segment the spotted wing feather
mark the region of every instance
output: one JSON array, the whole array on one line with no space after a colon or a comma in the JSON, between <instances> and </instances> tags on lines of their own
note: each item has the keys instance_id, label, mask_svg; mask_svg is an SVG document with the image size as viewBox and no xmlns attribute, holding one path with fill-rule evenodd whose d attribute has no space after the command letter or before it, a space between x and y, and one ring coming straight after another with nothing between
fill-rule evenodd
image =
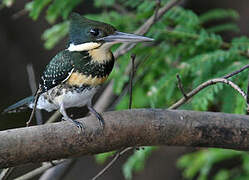
<instances>
[{"instance_id":1,"label":"spotted wing feather","mask_svg":"<svg viewBox=\"0 0 249 180\"><path fill-rule=\"evenodd\" d=\"M67 79L68 79L72 72L74 68L73 66L73 62L71 58L70 53L67 51L62 51L56 55L50 62L46 67L41 78L40 85L42 92L45 92L54 87L62 83Z\"/></svg>"}]
</instances>

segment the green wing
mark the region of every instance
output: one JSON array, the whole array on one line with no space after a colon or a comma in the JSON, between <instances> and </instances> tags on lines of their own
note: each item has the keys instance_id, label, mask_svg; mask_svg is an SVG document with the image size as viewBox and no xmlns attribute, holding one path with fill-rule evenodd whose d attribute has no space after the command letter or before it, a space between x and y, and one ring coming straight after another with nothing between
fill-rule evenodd
<instances>
[{"instance_id":1,"label":"green wing","mask_svg":"<svg viewBox=\"0 0 249 180\"><path fill-rule=\"evenodd\" d=\"M41 75L41 80L39 86L41 88L42 92L45 92L54 87L60 84L66 80L67 79L68 79L71 74L73 70L73 63L72 56L71 52L70 52L66 50L59 52L50 62L46 67L44 71L42 77Z\"/></svg>"}]
</instances>

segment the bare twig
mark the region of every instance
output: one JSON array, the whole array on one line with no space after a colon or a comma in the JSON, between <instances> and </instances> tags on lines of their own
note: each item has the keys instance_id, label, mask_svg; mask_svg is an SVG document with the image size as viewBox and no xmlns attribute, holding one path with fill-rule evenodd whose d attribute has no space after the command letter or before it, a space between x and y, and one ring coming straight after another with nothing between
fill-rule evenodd
<instances>
[{"instance_id":1,"label":"bare twig","mask_svg":"<svg viewBox=\"0 0 249 180\"><path fill-rule=\"evenodd\" d=\"M123 5L121 5L117 2L116 1L113 5L113 7L114 9L122 14L124 14L126 15L130 12L128 11L127 10Z\"/></svg>"},{"instance_id":2,"label":"bare twig","mask_svg":"<svg viewBox=\"0 0 249 180\"><path fill-rule=\"evenodd\" d=\"M100 171L97 175L92 178L92 180L96 180L98 178L112 166L116 161L117 160L119 160L117 159L126 152L132 149L135 149L132 147L127 147L129 148L124 148L118 151L115 155L113 159Z\"/></svg>"},{"instance_id":3,"label":"bare twig","mask_svg":"<svg viewBox=\"0 0 249 180\"><path fill-rule=\"evenodd\" d=\"M246 65L241 68L240 69L228 74L223 77L225 79L227 79L233 76L238 74L246 69L248 69L249 68L249 64L247 65Z\"/></svg>"},{"instance_id":4,"label":"bare twig","mask_svg":"<svg viewBox=\"0 0 249 180\"><path fill-rule=\"evenodd\" d=\"M0 180L7 180L11 173L13 172L14 168L14 167L10 168L3 169L1 173L0 174Z\"/></svg>"},{"instance_id":5,"label":"bare twig","mask_svg":"<svg viewBox=\"0 0 249 180\"><path fill-rule=\"evenodd\" d=\"M44 172L39 179L40 180L59 180L63 179L63 178L70 169L76 162L76 158L71 158L73 159L68 159L64 160L61 164L55 165L57 166L52 167Z\"/></svg>"},{"instance_id":6,"label":"bare twig","mask_svg":"<svg viewBox=\"0 0 249 180\"><path fill-rule=\"evenodd\" d=\"M155 13L141 26L134 32L135 34L142 35L146 33L151 27L153 25L169 10L173 7L177 5L177 4L181 2L181 0L172 0L169 2L164 6L157 11L156 20L155 19ZM133 44L127 43L125 43L119 47L115 52L114 54L115 58L117 58L124 54L130 50L135 47L136 44L132 43Z\"/></svg>"},{"instance_id":7,"label":"bare twig","mask_svg":"<svg viewBox=\"0 0 249 180\"><path fill-rule=\"evenodd\" d=\"M30 124L33 118L35 111L36 113L36 108L39 97L41 93L41 89L39 87L35 95L34 105L29 119L26 123L27 128Z\"/></svg>"},{"instance_id":8,"label":"bare twig","mask_svg":"<svg viewBox=\"0 0 249 180\"><path fill-rule=\"evenodd\" d=\"M19 11L12 15L13 20L14 19L16 19L20 18L20 17L25 15L28 14L29 11L25 9L23 9Z\"/></svg>"},{"instance_id":9,"label":"bare twig","mask_svg":"<svg viewBox=\"0 0 249 180\"><path fill-rule=\"evenodd\" d=\"M51 117L50 115L50 118L45 122L47 123L51 123L56 121L61 115L60 111L58 109L56 112L55 111Z\"/></svg>"},{"instance_id":10,"label":"bare twig","mask_svg":"<svg viewBox=\"0 0 249 180\"><path fill-rule=\"evenodd\" d=\"M157 18L158 11L160 8L161 4L161 0L156 0L156 5L155 9L154 13L155 11L154 16L154 22L156 22Z\"/></svg>"},{"instance_id":11,"label":"bare twig","mask_svg":"<svg viewBox=\"0 0 249 180\"><path fill-rule=\"evenodd\" d=\"M26 68L28 76L30 89L31 89L32 94L35 94L37 89L36 79L35 76L34 69L32 64L27 64Z\"/></svg>"},{"instance_id":12,"label":"bare twig","mask_svg":"<svg viewBox=\"0 0 249 180\"><path fill-rule=\"evenodd\" d=\"M181 79L179 74L176 75L178 82L178 87L180 90L183 96L187 99L188 99L188 98L184 91Z\"/></svg>"},{"instance_id":13,"label":"bare twig","mask_svg":"<svg viewBox=\"0 0 249 180\"><path fill-rule=\"evenodd\" d=\"M134 54L131 55L132 66L132 70L130 75L129 90L130 97L129 100L129 107L127 108L131 109L132 105L132 101L133 91L132 93L133 87L133 80L135 71L134 68L134 63L136 55Z\"/></svg>"},{"instance_id":14,"label":"bare twig","mask_svg":"<svg viewBox=\"0 0 249 180\"><path fill-rule=\"evenodd\" d=\"M116 106L127 92L129 91L129 84L125 84L125 86L122 90L122 91L119 95L111 104L108 108L107 110L109 111L114 110ZM140 74L137 78L136 76L133 80L133 84L135 84L145 76L146 74L150 69L149 67L144 67L142 74ZM142 60L136 60L138 59L137 57L134 63L134 68L136 69L140 66L144 64L145 64L145 63L148 59L149 56L148 56ZM128 69L132 69L132 67L130 68L129 67L125 70L127 70L127 74L130 70ZM132 64L130 65L132 66ZM126 75L126 72L125 73Z\"/></svg>"},{"instance_id":15,"label":"bare twig","mask_svg":"<svg viewBox=\"0 0 249 180\"><path fill-rule=\"evenodd\" d=\"M46 163L42 166L41 167L29 172L28 173L21 176L13 180L27 180L32 178L40 174L50 168L54 166L49 162L47 163ZM65 161L66 160L56 160L58 161L53 161L54 164L57 165Z\"/></svg>"},{"instance_id":16,"label":"bare twig","mask_svg":"<svg viewBox=\"0 0 249 180\"><path fill-rule=\"evenodd\" d=\"M36 78L35 77L34 69L32 64L28 64L26 67L28 75L29 81L29 85L31 89L32 94L35 94L37 90ZM37 124L39 125L43 123L42 119L42 115L40 110L36 110L35 112L36 120Z\"/></svg>"},{"instance_id":17,"label":"bare twig","mask_svg":"<svg viewBox=\"0 0 249 180\"><path fill-rule=\"evenodd\" d=\"M196 88L190 92L186 94L187 98L185 98L185 97L181 99L171 106L170 105L169 109L176 109L182 105L186 102L192 97L198 93L205 88L211 85L213 85L219 83L223 83L228 85L234 89L246 100L246 95L244 91L234 83L226 79L222 78L218 78L216 79L212 79L205 82L200 85Z\"/></svg>"},{"instance_id":18,"label":"bare twig","mask_svg":"<svg viewBox=\"0 0 249 180\"><path fill-rule=\"evenodd\" d=\"M248 77L248 84L247 88L246 101L247 106L246 107L246 114L249 115L249 74Z\"/></svg>"},{"instance_id":19,"label":"bare twig","mask_svg":"<svg viewBox=\"0 0 249 180\"><path fill-rule=\"evenodd\" d=\"M223 78L212 79L203 83L200 85L198 87L187 94L184 93L183 88L178 87L181 91L183 95L185 94L184 98L181 99L171 106L170 105L169 109L176 109L182 105L188 100L200 91L205 88L211 85L218 83L224 83L229 85L242 95L245 100L246 100L247 104L247 109L249 109L249 105L248 107L249 101L249 96L248 98L249 90L249 82L248 85L247 94L245 94L245 92L234 83L230 81L227 80L227 79L236 75L248 68L249 68L249 64L244 66L238 70L235 71L224 76L223 77ZM180 83L179 80L179 79L177 76L178 80L178 85L182 84L180 79Z\"/></svg>"}]
</instances>

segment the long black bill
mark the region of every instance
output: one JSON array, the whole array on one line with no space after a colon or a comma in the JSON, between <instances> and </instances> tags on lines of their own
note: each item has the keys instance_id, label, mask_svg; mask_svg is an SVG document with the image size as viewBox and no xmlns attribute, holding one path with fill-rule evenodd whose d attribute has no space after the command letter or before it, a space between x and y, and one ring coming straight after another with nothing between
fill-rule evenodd
<instances>
[{"instance_id":1,"label":"long black bill","mask_svg":"<svg viewBox=\"0 0 249 180\"><path fill-rule=\"evenodd\" d=\"M116 31L114 34L98 39L98 40L102 40L106 42L118 42L116 43L123 42L140 42L153 41L154 39L138 35L126 33Z\"/></svg>"}]
</instances>

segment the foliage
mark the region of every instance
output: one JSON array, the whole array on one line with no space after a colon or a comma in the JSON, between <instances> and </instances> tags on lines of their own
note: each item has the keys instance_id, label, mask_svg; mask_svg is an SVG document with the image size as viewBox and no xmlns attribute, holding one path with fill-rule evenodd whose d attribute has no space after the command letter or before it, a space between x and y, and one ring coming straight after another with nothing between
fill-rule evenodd
<instances>
[{"instance_id":1,"label":"foliage","mask_svg":"<svg viewBox=\"0 0 249 180\"><path fill-rule=\"evenodd\" d=\"M164 108L168 107L182 97L180 92L177 87L176 73L181 76L185 91L189 91L208 79L221 77L247 64L248 60L249 39L246 37L237 37L232 39L229 43L224 41L222 37L219 33L225 31L238 31L237 25L233 22L239 18L237 11L229 9L217 9L211 10L199 16L192 11L181 7L174 7L165 14L162 19L153 26L147 34L147 36L155 38L155 43L149 44L138 44L131 52L137 55L136 60L140 63L136 73L135 82L134 86L133 107L153 107ZM199 180L207 179L212 169L215 164L234 158L238 158L241 160L238 166L235 166L232 170L222 169L215 174L215 179L249 179L249 154L235 151L218 149L208 149L199 151L183 156L178 163L179 167L183 169L184 178L191 179L197 176ZM87 17L113 24L118 30L126 32L132 32L145 22L147 18L153 15L156 3L150 0L139 0L135 1L131 0L94 0L94 6L99 9L104 9L96 14L88 14ZM45 47L50 49L56 45L61 39L65 37L68 31L68 16L73 9L78 6L84 6L81 0L34 0L27 3L25 9L29 11L30 18L37 20L42 11L46 12L45 17L48 22L52 24L59 20L63 21L54 25L45 31L42 37L45 41ZM244 100L230 88L222 84L218 84L204 90L195 96L192 101L180 108L184 109L188 109L205 111L210 110L221 111L229 113L235 113L244 114L245 104ZM114 90L117 95L122 94L129 79L128 74L125 74L126 68L130 60L130 53L119 58L117 65L111 75L114 80ZM155 148L149 147L142 151L136 151L127 161L123 167L124 176L128 179L132 179L132 172L142 170L147 158ZM248 74L244 72L230 79L246 90ZM116 107L116 109L127 109L129 100L128 95L124 95ZM102 162L113 153L108 153L97 156L97 161ZM13 4L14 0L3 0L3 5L6 6ZM205 24L216 21L215 25L205 28ZM168 0L162 0L161 6L170 1ZM229 23L222 23L224 19L229 19ZM237 167L242 166L241 170Z\"/></svg>"},{"instance_id":2,"label":"foliage","mask_svg":"<svg viewBox=\"0 0 249 180\"><path fill-rule=\"evenodd\" d=\"M135 150L135 151L128 159L123 166L123 172L125 176L126 179L132 179L132 173L133 171L137 172L143 170L145 165L145 163L147 159L150 155L152 152L152 151L156 149L156 147L144 147L144 148L139 150Z\"/></svg>"},{"instance_id":3,"label":"foliage","mask_svg":"<svg viewBox=\"0 0 249 180\"><path fill-rule=\"evenodd\" d=\"M50 49L54 47L55 45L56 44L67 35L69 28L69 23L68 21L64 21L64 22L54 25L50 28L46 30L45 31L42 36L42 39L45 40L44 46L46 47L44 48Z\"/></svg>"},{"instance_id":4,"label":"foliage","mask_svg":"<svg viewBox=\"0 0 249 180\"><path fill-rule=\"evenodd\" d=\"M214 176L214 180L226 180L235 179L237 180L248 179L249 171L249 165L248 167L249 160L249 156L247 152L243 152L231 150L219 149L209 148L185 155L179 160L177 165L184 170L183 176L187 179L192 179L195 177L200 180L205 180L210 179L209 175L213 167L218 164L230 160L229 162L237 162L237 166L227 166L227 169L223 168L218 171L217 172ZM189 161L190 163L191 161L191 167L190 165Z\"/></svg>"}]
</instances>

